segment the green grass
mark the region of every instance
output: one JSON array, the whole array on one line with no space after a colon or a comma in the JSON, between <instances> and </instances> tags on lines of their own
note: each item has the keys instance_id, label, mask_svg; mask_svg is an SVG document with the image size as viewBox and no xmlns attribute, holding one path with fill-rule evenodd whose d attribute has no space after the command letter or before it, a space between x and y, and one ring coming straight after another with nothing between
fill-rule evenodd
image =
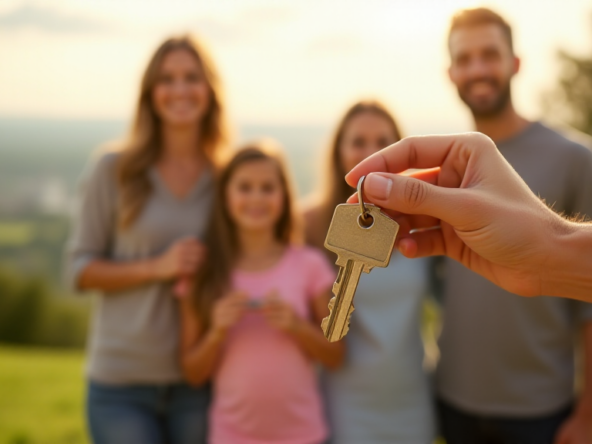
<instances>
[{"instance_id":1,"label":"green grass","mask_svg":"<svg viewBox=\"0 0 592 444\"><path fill-rule=\"evenodd\" d=\"M79 351L68 351L34 348L0 346L0 444L77 444L88 443L85 428L83 414L84 380L83 371L83 353Z\"/></svg>"},{"instance_id":2,"label":"green grass","mask_svg":"<svg viewBox=\"0 0 592 444\"><path fill-rule=\"evenodd\" d=\"M83 415L84 380L83 375L83 352L37 348L0 346L0 444L88 444ZM441 440L436 440L434 444L446 444Z\"/></svg>"},{"instance_id":3,"label":"green grass","mask_svg":"<svg viewBox=\"0 0 592 444\"><path fill-rule=\"evenodd\" d=\"M34 236L35 232L35 227L31 222L17 221L2 221L0 224L0 245L5 246L22 246L30 243Z\"/></svg>"}]
</instances>

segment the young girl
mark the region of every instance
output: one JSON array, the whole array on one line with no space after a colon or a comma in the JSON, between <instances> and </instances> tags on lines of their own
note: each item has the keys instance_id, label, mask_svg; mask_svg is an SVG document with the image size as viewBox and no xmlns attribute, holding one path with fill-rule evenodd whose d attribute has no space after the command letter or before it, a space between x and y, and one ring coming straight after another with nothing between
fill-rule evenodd
<instances>
[{"instance_id":1,"label":"young girl","mask_svg":"<svg viewBox=\"0 0 592 444\"><path fill-rule=\"evenodd\" d=\"M197 272L194 299L181 299L182 338L182 367L188 380L199 385L212 376L214 388L214 397L209 420L209 444L269 443L312 444L324 442L328 434L318 389L314 362L318 361L330 369L341 365L344 351L342 343L329 343L324 337L320 328L321 320L329 314L327 306L335 273L322 253L310 248L296 245L297 231L294 215L293 198L285 166L277 152L264 144L255 144L238 151L220 174L215 208L207 237L208 262Z\"/></svg>"}]
</instances>

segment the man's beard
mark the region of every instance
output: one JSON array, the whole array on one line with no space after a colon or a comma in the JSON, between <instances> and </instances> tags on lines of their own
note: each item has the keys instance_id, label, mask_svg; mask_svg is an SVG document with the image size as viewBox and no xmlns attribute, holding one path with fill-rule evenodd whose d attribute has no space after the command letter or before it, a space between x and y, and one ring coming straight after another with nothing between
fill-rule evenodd
<instances>
[{"instance_id":1,"label":"man's beard","mask_svg":"<svg viewBox=\"0 0 592 444\"><path fill-rule=\"evenodd\" d=\"M460 98L468 107L475 118L490 118L499 115L507 106L511 99L510 79L502 85L497 96L491 101L487 103L473 103L476 101L471 101L470 96L462 91L469 89L472 83L486 81L496 86L498 85L498 81L487 79L477 79L466 84L462 89L457 90Z\"/></svg>"}]
</instances>

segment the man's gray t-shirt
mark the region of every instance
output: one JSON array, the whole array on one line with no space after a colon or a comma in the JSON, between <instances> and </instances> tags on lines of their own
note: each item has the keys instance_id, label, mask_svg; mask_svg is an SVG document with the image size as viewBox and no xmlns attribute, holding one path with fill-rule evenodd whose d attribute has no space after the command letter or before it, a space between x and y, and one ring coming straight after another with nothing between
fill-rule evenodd
<instances>
[{"instance_id":1,"label":"man's gray t-shirt","mask_svg":"<svg viewBox=\"0 0 592 444\"><path fill-rule=\"evenodd\" d=\"M474 414L524 417L549 414L565 406L573 399L574 375L574 345L583 321L592 321L592 305L577 301L551 297L524 298L507 292L452 260L446 259L443 300L444 310L443 328L439 341L441 356L436 375L437 392L442 399L461 409ZM558 212L592 215L592 152L585 147L566 138L537 121L516 136L498 144L499 150L525 181L534 193L542 198Z\"/></svg>"},{"instance_id":2,"label":"man's gray t-shirt","mask_svg":"<svg viewBox=\"0 0 592 444\"><path fill-rule=\"evenodd\" d=\"M142 260L159 255L179 239L190 236L199 238L203 236L213 198L213 174L207 169L190 192L185 198L177 198L167 189L154 168L148 171L152 191L140 214L130 227L120 230L117 225L118 193L115 171L118 153L108 153L92 163L85 175L79 208L74 223L74 229L67 247L67 278L76 289L80 274L89 263L97 259L122 262ZM99 293L95 307L89 342L89 360L87 368L89 378L94 381L113 384L165 384L181 382L183 378L179 363L179 322L176 302L169 283L151 283L120 291Z\"/></svg>"}]
</instances>

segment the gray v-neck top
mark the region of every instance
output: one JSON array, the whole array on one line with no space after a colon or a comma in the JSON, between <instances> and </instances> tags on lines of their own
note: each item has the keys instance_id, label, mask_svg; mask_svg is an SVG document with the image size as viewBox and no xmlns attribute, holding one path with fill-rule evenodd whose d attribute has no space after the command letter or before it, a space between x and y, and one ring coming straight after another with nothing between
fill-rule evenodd
<instances>
[{"instance_id":1,"label":"gray v-neck top","mask_svg":"<svg viewBox=\"0 0 592 444\"><path fill-rule=\"evenodd\" d=\"M84 176L72 234L67 246L67 280L76 289L80 274L90 262L99 259L117 262L137 261L159 255L179 239L190 236L199 238L203 236L213 199L213 174L209 169L204 172L190 193L184 198L178 198L168 190L155 169L148 172L153 191L136 221L128 228L122 230L117 227L118 189L114 170L119 153L108 153L91 163ZM183 379L179 364L178 348L179 326L177 308L169 283L152 283L123 291L98 293L88 345L89 357L87 370L90 380L115 384L162 384L178 382Z\"/></svg>"}]
</instances>

